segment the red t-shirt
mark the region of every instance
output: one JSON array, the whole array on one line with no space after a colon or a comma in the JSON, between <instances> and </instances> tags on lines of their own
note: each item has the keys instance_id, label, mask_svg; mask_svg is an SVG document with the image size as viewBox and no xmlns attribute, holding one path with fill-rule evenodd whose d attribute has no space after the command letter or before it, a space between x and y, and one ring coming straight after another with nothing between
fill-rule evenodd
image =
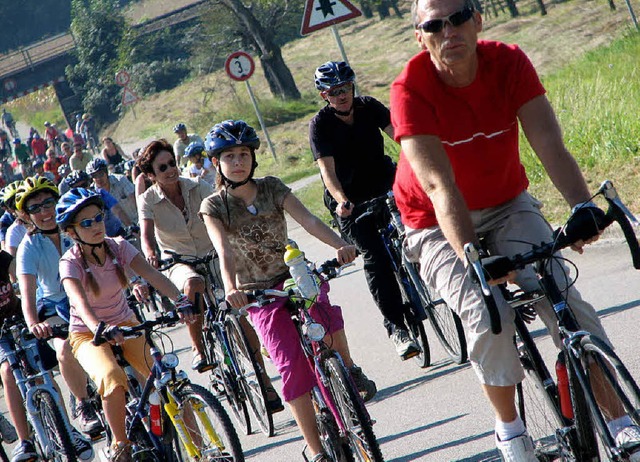
<instances>
[{"instance_id":1,"label":"red t-shirt","mask_svg":"<svg viewBox=\"0 0 640 462\"><path fill-rule=\"evenodd\" d=\"M31 145L32 151L34 156L40 156L45 154L47 148L47 144L45 140L41 138L34 138L31 143Z\"/></svg>"},{"instance_id":2,"label":"red t-shirt","mask_svg":"<svg viewBox=\"0 0 640 462\"><path fill-rule=\"evenodd\" d=\"M515 197L528 187L528 179L519 157L517 112L522 105L545 92L536 72L528 58L517 46L488 41L479 41L477 46L478 68L474 82L462 88L448 86L438 77L428 52L422 52L412 58L392 85L390 103L392 120L396 140L413 135L434 135L440 138L451 163L457 184L470 211L499 205ZM415 229L426 228L437 224L433 205L421 186L403 153L401 151L393 190L404 223Z\"/></svg>"}]
</instances>

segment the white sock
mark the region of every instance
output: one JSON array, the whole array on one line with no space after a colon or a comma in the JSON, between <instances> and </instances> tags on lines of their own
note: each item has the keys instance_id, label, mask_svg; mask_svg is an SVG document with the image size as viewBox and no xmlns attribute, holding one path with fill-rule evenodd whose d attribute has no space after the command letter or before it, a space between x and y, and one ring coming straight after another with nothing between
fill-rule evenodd
<instances>
[{"instance_id":1,"label":"white sock","mask_svg":"<svg viewBox=\"0 0 640 462\"><path fill-rule=\"evenodd\" d=\"M608 422L607 425L612 434L614 438L617 436L620 431L629 426L633 425L631 418L627 415L623 416Z\"/></svg>"},{"instance_id":2,"label":"white sock","mask_svg":"<svg viewBox=\"0 0 640 462\"><path fill-rule=\"evenodd\" d=\"M503 422L500 420L496 419L495 430L498 437L500 441L506 441L514 438L523 434L526 429L523 422L518 415L515 420L511 422Z\"/></svg>"}]
</instances>

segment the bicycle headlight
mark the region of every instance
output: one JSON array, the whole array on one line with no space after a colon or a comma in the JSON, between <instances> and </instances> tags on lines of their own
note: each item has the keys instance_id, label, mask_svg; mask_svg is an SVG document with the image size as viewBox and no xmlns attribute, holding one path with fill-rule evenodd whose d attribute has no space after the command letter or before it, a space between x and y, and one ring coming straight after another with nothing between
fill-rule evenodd
<instances>
[{"instance_id":1,"label":"bicycle headlight","mask_svg":"<svg viewBox=\"0 0 640 462\"><path fill-rule=\"evenodd\" d=\"M163 356L163 357L161 361L164 366L170 369L174 369L178 366L179 362L178 356L172 353L168 353Z\"/></svg>"},{"instance_id":2,"label":"bicycle headlight","mask_svg":"<svg viewBox=\"0 0 640 462\"><path fill-rule=\"evenodd\" d=\"M311 322L305 325L305 333L310 340L317 342L321 341L324 337L326 332L325 328L319 323L315 322Z\"/></svg>"}]
</instances>

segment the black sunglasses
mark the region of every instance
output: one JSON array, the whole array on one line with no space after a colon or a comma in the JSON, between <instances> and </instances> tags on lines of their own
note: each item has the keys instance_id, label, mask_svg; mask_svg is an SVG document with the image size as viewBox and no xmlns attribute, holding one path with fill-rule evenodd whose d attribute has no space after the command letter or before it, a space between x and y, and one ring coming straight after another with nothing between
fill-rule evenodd
<instances>
[{"instance_id":1,"label":"black sunglasses","mask_svg":"<svg viewBox=\"0 0 640 462\"><path fill-rule=\"evenodd\" d=\"M166 164L162 164L157 167L158 171L163 173L169 168L173 168L177 165L175 160L171 160Z\"/></svg>"},{"instance_id":2,"label":"black sunglasses","mask_svg":"<svg viewBox=\"0 0 640 462\"><path fill-rule=\"evenodd\" d=\"M470 7L464 7L464 8L444 18L434 19L428 20L418 25L417 28L429 33L439 33L444 29L445 23L448 23L454 27L457 27L465 23L473 17L474 9Z\"/></svg>"},{"instance_id":3,"label":"black sunglasses","mask_svg":"<svg viewBox=\"0 0 640 462\"><path fill-rule=\"evenodd\" d=\"M93 225L94 221L95 223L99 223L103 222L105 215L103 212L100 212L92 218L89 218L81 220L80 222L74 223L74 225L78 225L82 228L87 229L89 228Z\"/></svg>"},{"instance_id":4,"label":"black sunglasses","mask_svg":"<svg viewBox=\"0 0 640 462\"><path fill-rule=\"evenodd\" d=\"M46 199L42 202L37 204L33 204L29 206L25 209L28 214L36 214L43 210L48 210L54 207L57 202L55 198L51 197Z\"/></svg>"},{"instance_id":5,"label":"black sunglasses","mask_svg":"<svg viewBox=\"0 0 640 462\"><path fill-rule=\"evenodd\" d=\"M353 86L350 82L339 87L333 88L327 91L327 95L332 97L336 97L341 95L344 94L352 92Z\"/></svg>"}]
</instances>

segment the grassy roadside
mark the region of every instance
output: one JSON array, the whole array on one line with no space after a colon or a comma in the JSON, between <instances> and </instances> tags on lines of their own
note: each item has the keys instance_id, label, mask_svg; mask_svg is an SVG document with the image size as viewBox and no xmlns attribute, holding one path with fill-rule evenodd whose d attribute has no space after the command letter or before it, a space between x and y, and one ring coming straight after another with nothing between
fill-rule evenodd
<instances>
[{"instance_id":1,"label":"grassy roadside","mask_svg":"<svg viewBox=\"0 0 640 462\"><path fill-rule=\"evenodd\" d=\"M520 0L521 17L507 21L506 17L485 17L483 37L518 44L531 58L542 76L551 102L557 110L568 146L584 169L586 177L594 186L607 177L614 180L624 199L636 210L640 210L640 199L634 193L638 189L637 160L639 148L640 120L637 102L640 82L638 78L639 34L630 34L628 14L620 1L616 12L611 12L603 1L591 0L571 0L549 4L549 14L542 18L534 10L535 0ZM341 59L330 30L322 30L284 46L283 54L303 94L301 101L287 104L271 98L259 61L251 84L267 123L279 160L274 162L266 145L259 153L258 175L277 175L290 182L318 171L309 154L307 135L309 118L323 105L312 86L313 71L318 64L330 59ZM171 127L178 121L185 121L191 130L204 134L213 123L230 117L243 118L258 126L244 84L233 83L222 71L194 77L178 88L147 97L135 106L135 115L129 110L120 121L104 131L123 145L131 147L143 145L149 138L166 137L172 141ZM405 17L385 20L359 18L338 26L351 63L357 72L359 89L388 104L388 85L417 50L405 3ZM545 211L557 222L566 214L566 207L545 176L539 164L523 140L523 159L532 182L531 189L545 204ZM319 184L300 192L305 203L316 212L323 211ZM51 104L29 106L24 98L13 104L25 106L24 113L44 108L51 111ZM397 155L397 147L391 142L387 142L391 155ZM55 114L48 112L48 120L56 121ZM638 0L631 0L639 11Z\"/></svg>"}]
</instances>

